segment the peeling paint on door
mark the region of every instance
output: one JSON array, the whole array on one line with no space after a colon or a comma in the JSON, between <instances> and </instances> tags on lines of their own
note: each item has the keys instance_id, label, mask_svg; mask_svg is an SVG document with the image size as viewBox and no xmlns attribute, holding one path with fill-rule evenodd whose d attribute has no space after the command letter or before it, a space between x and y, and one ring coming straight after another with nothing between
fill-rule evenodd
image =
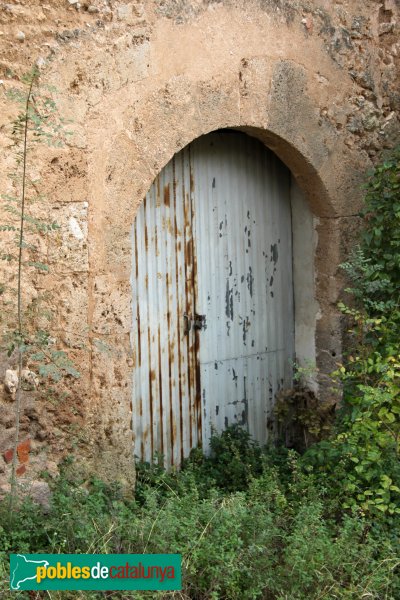
<instances>
[{"instance_id":1,"label":"peeling paint on door","mask_svg":"<svg viewBox=\"0 0 400 600\"><path fill-rule=\"evenodd\" d=\"M293 306L290 195L290 174L278 159L259 142L241 133L226 131L210 134L198 139L173 158L156 179L140 209L133 228L133 264L132 277L134 318L132 340L137 356L134 377L134 428L136 436L136 454L147 461L157 452L164 454L166 466L179 464L192 448L200 443L207 449L212 426L218 431L233 423L239 423L263 444L267 439L275 395L279 388L292 382L291 361L293 354Z\"/></svg>"},{"instance_id":2,"label":"peeling paint on door","mask_svg":"<svg viewBox=\"0 0 400 600\"><path fill-rule=\"evenodd\" d=\"M256 140L238 132L228 131L214 133L201 138L192 145L193 172L196 185L194 220L194 235L197 258L197 284L196 311L207 316L208 329L200 335L200 371L202 406L202 433L203 447L207 448L212 428L221 431L228 424L239 423L262 444L267 441L276 392L283 386L291 386L294 343L291 212L290 203L290 173L277 157ZM214 179L219 183L213 187ZM217 361L218 369L213 368Z\"/></svg>"}]
</instances>

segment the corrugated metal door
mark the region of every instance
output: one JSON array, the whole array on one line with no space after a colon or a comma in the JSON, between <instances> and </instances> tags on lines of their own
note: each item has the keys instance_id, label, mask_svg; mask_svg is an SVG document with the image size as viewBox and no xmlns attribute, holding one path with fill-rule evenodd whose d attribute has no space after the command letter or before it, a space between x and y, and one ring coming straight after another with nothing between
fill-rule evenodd
<instances>
[{"instance_id":1,"label":"corrugated metal door","mask_svg":"<svg viewBox=\"0 0 400 600\"><path fill-rule=\"evenodd\" d=\"M221 132L199 138L193 145L192 157L196 190L195 197L195 234L198 271L198 291L196 299L196 311L205 316L206 327L200 334L200 370L203 430L203 444L206 449L211 433L211 426L220 431L230 424L240 423L261 443L265 443L272 423L272 412L275 395L279 388L291 385L294 336L292 270L292 248L290 190L290 174L284 165L257 140L236 132Z\"/></svg>"},{"instance_id":2,"label":"corrugated metal door","mask_svg":"<svg viewBox=\"0 0 400 600\"><path fill-rule=\"evenodd\" d=\"M177 155L155 180L140 209L133 228L133 345L136 350L134 385L134 425L136 437L135 453L146 461L156 452L164 454L166 465L177 464L201 441L206 450L212 427L220 431L232 423L240 423L260 442L266 442L274 397L278 388L291 383L294 332L293 315L290 192L290 175L277 158L256 140L236 132L227 131L210 134L197 140Z\"/></svg>"},{"instance_id":3,"label":"corrugated metal door","mask_svg":"<svg viewBox=\"0 0 400 600\"><path fill-rule=\"evenodd\" d=\"M133 413L135 437L135 454L143 460L150 461L155 453L163 454L166 465L177 465L201 440L201 416L199 386L199 367L196 358L196 335L192 328L188 331L190 323L189 317L194 311L195 263L194 264L192 217L193 206L190 146L173 158L156 179L138 211L133 230L133 252L134 262L132 272L133 304L133 322L132 341L136 356L135 363L133 399Z\"/></svg>"}]
</instances>

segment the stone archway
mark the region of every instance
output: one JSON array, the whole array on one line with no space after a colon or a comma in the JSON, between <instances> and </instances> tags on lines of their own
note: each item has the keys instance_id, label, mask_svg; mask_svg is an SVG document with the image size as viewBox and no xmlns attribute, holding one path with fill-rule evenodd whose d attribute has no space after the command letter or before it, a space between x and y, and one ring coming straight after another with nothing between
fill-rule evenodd
<instances>
[{"instance_id":1,"label":"stone archway","mask_svg":"<svg viewBox=\"0 0 400 600\"><path fill-rule=\"evenodd\" d=\"M237 128L258 138L278 155L290 169L314 216L313 241L316 247L314 269L310 276L315 284L314 324L309 325L308 335L315 324L315 339L311 345L316 348L322 395L330 392L323 386L324 378L333 368L341 351L340 318L335 308L340 287L337 268L341 260L341 236L351 217L344 210L348 189L353 194L354 176L357 172L357 157L347 157L345 173L343 165L343 154L348 155L337 134L328 127L321 126L318 120L318 110L308 95L300 90L307 75L302 68L289 68L286 60L284 64L278 63L270 85L277 90L265 98L266 109L260 110L259 97L255 97L251 106L252 118L241 107L241 113L233 116L228 103L224 106L216 105L214 91L208 89L205 94L198 96L198 89L191 90L191 97L200 108L202 104L208 107L207 122L198 119L194 110L189 123L185 107L178 103L168 107L172 122L164 121L162 128L142 146L133 133L126 129L112 135L106 161L101 157L104 177L99 181L96 159L94 188L102 199L101 213L93 218L92 240L102 257L96 260L103 273L99 276L105 291L111 288L123 307L123 314L128 315L130 258L129 249L129 229L135 214L133 196L137 207L155 176L175 152L197 137L211 130L223 127ZM116 342L126 356L136 349L128 347L128 324L127 319ZM158 93L143 99L147 111L153 102L156 115L165 98L163 87ZM296 77L300 82L295 105L290 107L282 101L289 88L294 89ZM112 406L105 398L102 402L104 418L112 420ZM121 366L124 379L130 381L131 362ZM106 242L99 234L107 222ZM99 280L93 273L92 280L95 287ZM107 390L99 389L99 396L104 397ZM178 133L173 127L181 121ZM116 262L119 266L119 274L113 267ZM305 115L307 120L303 123L300 114ZM96 239L101 240L101 248L97 246ZM121 427L115 435L120 439ZM127 410L125 389L123 399ZM236 84L235 80L232 84L232 94ZM102 215L103 225L100 224L99 215ZM126 424L131 413L126 413ZM257 117L255 111L263 113ZM135 110L140 114L139 105Z\"/></svg>"},{"instance_id":2,"label":"stone archway","mask_svg":"<svg viewBox=\"0 0 400 600\"><path fill-rule=\"evenodd\" d=\"M258 138L288 166L314 217L311 229L315 247L313 279L317 304L315 342L321 385L341 353L340 318L335 308L340 288L338 269L351 231L356 227L360 195L357 187L369 157L349 140L350 133L344 126L347 116L337 116L342 105L351 113L355 82L335 58L325 36L306 31L299 12L298 22L276 14L270 3L232 1L228 3L192 3L188 0L181 20L158 11L154 2L147 2L142 16L116 10L114 21L63 40L43 74L45 81L58 87L61 113L74 120L74 136L66 149L37 161L52 204L50 208L63 226L61 245L52 255L52 277L39 285L60 290L55 329L82 366L82 377L75 389L87 439L84 460L90 459L101 475L132 479L131 376L135 350L130 343L131 313L130 271L131 263L130 229L138 209L154 178L177 152L202 135L221 128L236 128ZM82 225L83 239L74 238L68 226L72 217ZM62 260L68 252L73 260ZM332 114L325 107L336 107Z\"/></svg>"}]
</instances>

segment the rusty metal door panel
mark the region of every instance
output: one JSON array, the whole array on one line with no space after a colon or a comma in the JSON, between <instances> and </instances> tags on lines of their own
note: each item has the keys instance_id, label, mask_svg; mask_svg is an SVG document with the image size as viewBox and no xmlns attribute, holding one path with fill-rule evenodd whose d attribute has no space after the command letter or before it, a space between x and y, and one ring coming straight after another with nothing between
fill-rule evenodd
<instances>
[{"instance_id":1,"label":"rusty metal door panel","mask_svg":"<svg viewBox=\"0 0 400 600\"><path fill-rule=\"evenodd\" d=\"M217 132L200 138L175 156L157 177L138 212L132 233L133 255L132 281L134 318L132 340L136 358L134 378L133 413L135 436L135 453L143 460L150 460L156 451L163 454L166 466L178 465L191 449L201 443L206 450L212 428L221 431L230 423L241 423L260 443L266 441L271 420L274 397L279 388L291 384L294 337L289 173L279 160L257 141L237 132ZM202 314L204 323L195 318Z\"/></svg>"},{"instance_id":2,"label":"rusty metal door panel","mask_svg":"<svg viewBox=\"0 0 400 600\"><path fill-rule=\"evenodd\" d=\"M197 260L197 284L196 311L206 316L206 329L200 333L200 370L203 430L203 447L207 447L212 427L220 431L233 422L241 424L261 443L266 442L271 424L274 399L277 391L283 386L291 384L294 347L290 189L290 174L281 162L257 141L238 132L218 132L202 137L192 144L192 158L195 187L194 231Z\"/></svg>"},{"instance_id":3,"label":"rusty metal door panel","mask_svg":"<svg viewBox=\"0 0 400 600\"><path fill-rule=\"evenodd\" d=\"M179 464L192 448L199 443L199 409L196 389L195 332L184 333L184 314L192 314L194 309L194 274L192 224L190 150L186 148L166 166L154 182L139 210L132 231L134 259L132 273L133 311L134 321L132 335L132 343L135 353L133 416L135 436L135 454L143 460L150 461L155 452L163 454L166 466Z\"/></svg>"}]
</instances>

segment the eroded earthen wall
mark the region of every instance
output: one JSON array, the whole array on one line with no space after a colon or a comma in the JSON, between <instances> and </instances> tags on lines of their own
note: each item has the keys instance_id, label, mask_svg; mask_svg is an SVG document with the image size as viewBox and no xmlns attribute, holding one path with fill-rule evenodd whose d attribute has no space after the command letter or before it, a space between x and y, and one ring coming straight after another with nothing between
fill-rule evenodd
<instances>
[{"instance_id":1,"label":"eroded earthen wall","mask_svg":"<svg viewBox=\"0 0 400 600\"><path fill-rule=\"evenodd\" d=\"M4 95L34 63L40 68L42 82L53 85L61 116L72 121L73 134L62 149L39 147L30 155L29 171L46 197L34 210L61 225L59 232L37 241L50 269L48 274L27 268L24 275L24 303L31 327L50 327L56 346L69 352L82 375L78 380L68 377L52 391L42 381L37 392L24 392L18 480L36 489L36 495L45 494L40 471L56 475L60 459L72 453L86 469L96 469L103 477L133 481L131 425L132 372L136 357L130 345L130 279L131 263L130 230L137 208L156 175L175 153L199 135L224 127L238 127L264 141L290 167L317 220L316 297L319 307L316 340L321 382L341 355L340 317L335 309L340 289L339 265L357 228L361 194L359 186L369 165L398 139L399 81L398 3L393 0L378 2L370 0L156 0L132 1L12 0L0 3L0 143L2 155L1 193L13 192L7 173L14 167L7 127L16 110ZM14 401L4 389L0 410L0 480L5 491L15 430ZM4 261L2 281L7 285L2 295L4 308L14 307L10 288L15 282L15 266ZM2 357L0 379L7 368L15 366L15 357ZM13 317L2 315L2 330ZM1 241L7 246L12 243L5 233Z\"/></svg>"}]
</instances>

